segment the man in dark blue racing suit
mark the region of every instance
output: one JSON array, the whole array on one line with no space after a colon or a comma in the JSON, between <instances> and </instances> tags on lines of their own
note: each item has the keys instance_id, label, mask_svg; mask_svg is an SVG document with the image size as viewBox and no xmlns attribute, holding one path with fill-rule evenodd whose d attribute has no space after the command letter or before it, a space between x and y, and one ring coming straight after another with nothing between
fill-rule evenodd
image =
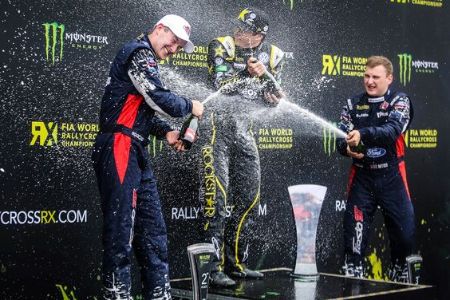
<instances>
[{"instance_id":1,"label":"man in dark blue racing suit","mask_svg":"<svg viewBox=\"0 0 450 300\"><path fill-rule=\"evenodd\" d=\"M412 120L413 112L410 99L405 93L391 91L389 87L393 80L393 69L392 64L387 58L380 56L373 56L368 58L364 78L364 83L366 92L349 99L344 107L341 117L340 128L348 133L347 137L338 142L338 149L341 154L353 158L348 187L348 198L344 220L345 274L349 276L363 277L364 269L363 261L369 237L369 231L377 206L381 208L390 240L391 256L391 279L396 280L406 281L406 263L405 258L413 252L415 231L414 213L407 183L404 158L405 152L404 134Z\"/></svg>"},{"instance_id":2,"label":"man in dark blue racing suit","mask_svg":"<svg viewBox=\"0 0 450 300\"><path fill-rule=\"evenodd\" d=\"M203 186L202 184L205 222L205 229L209 240L215 245L217 253L211 272L211 284L218 286L232 286L236 282L227 275L248 278L263 278L263 273L248 268L245 263L252 250L246 237L251 236L252 215L258 206L260 195L260 184L261 180L259 154L253 134L251 114L257 111L264 111L277 104L283 95L277 81L280 77L283 63L284 53L278 47L264 41L269 26L267 17L262 11L252 8L246 8L241 11L236 21L236 29L233 36L223 36L215 39L208 45L208 63L211 82L227 96L209 104L212 113L204 118L203 134L208 140L207 145L202 148L203 164Z\"/></svg>"},{"instance_id":3,"label":"man in dark blue racing suit","mask_svg":"<svg viewBox=\"0 0 450 300\"><path fill-rule=\"evenodd\" d=\"M184 150L182 143L178 139L178 131L174 131L165 121L156 117L155 112L179 118L190 113L200 117L204 109L202 104L176 95L166 88L159 77L157 59L163 59L177 52L182 48L187 52L192 52L193 45L189 38L191 28L187 21L177 15L167 15L160 20L150 32L124 45L113 61L101 105L100 118L100 131L96 139L92 156L101 198L101 204L103 215L103 295L104 299L131 299L130 292L131 282L130 278L131 254L133 248L140 267L144 299L171 299L169 279L166 226L163 217L155 179L149 163L149 155L146 149L147 137L151 134L161 139L166 138L169 144L179 151Z\"/></svg>"}]
</instances>

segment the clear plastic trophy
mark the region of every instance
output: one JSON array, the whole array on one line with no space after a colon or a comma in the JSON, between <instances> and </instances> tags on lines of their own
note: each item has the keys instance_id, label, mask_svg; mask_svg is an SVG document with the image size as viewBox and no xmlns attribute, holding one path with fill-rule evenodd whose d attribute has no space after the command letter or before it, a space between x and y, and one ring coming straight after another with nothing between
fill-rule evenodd
<instances>
[{"instance_id":1,"label":"clear plastic trophy","mask_svg":"<svg viewBox=\"0 0 450 300\"><path fill-rule=\"evenodd\" d=\"M199 244L194 244L187 247L187 251L189 259L190 266L192 278L192 282L193 300L207 300L208 294L208 287L211 264L212 259L215 254L215 250L213 244L207 243L197 243Z\"/></svg>"},{"instance_id":2,"label":"clear plastic trophy","mask_svg":"<svg viewBox=\"0 0 450 300\"><path fill-rule=\"evenodd\" d=\"M423 260L422 256L418 254L413 254L405 258L407 259L406 260L408 272L408 283L415 284L419 284Z\"/></svg>"},{"instance_id":3,"label":"clear plastic trophy","mask_svg":"<svg viewBox=\"0 0 450 300\"><path fill-rule=\"evenodd\" d=\"M316 264L316 238L319 218L327 187L318 185L306 184L302 185L289 186L288 189L293 210L295 221L297 241L297 252L295 269L292 276L296 277L303 281L316 281L319 275Z\"/></svg>"}]
</instances>

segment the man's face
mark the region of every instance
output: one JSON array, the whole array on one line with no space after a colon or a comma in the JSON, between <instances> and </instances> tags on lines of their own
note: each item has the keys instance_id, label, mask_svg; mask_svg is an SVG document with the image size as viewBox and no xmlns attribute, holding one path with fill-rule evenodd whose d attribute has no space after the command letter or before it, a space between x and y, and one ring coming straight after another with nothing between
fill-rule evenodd
<instances>
[{"instance_id":1,"label":"man's face","mask_svg":"<svg viewBox=\"0 0 450 300\"><path fill-rule=\"evenodd\" d=\"M236 45L242 48L254 48L260 45L263 39L264 39L264 34L246 31L241 30L243 29L237 28L234 33L234 37Z\"/></svg>"},{"instance_id":2,"label":"man's face","mask_svg":"<svg viewBox=\"0 0 450 300\"><path fill-rule=\"evenodd\" d=\"M162 60L176 53L182 49L186 42L180 39L176 36L173 33L170 29L161 24L156 26L153 33L155 38L151 38L150 40L157 57Z\"/></svg>"},{"instance_id":3,"label":"man's face","mask_svg":"<svg viewBox=\"0 0 450 300\"><path fill-rule=\"evenodd\" d=\"M368 95L374 97L378 97L384 95L387 91L389 87L393 80L393 74L387 75L386 69L383 65L379 65L372 68L367 67L364 76L364 83L365 89Z\"/></svg>"}]
</instances>

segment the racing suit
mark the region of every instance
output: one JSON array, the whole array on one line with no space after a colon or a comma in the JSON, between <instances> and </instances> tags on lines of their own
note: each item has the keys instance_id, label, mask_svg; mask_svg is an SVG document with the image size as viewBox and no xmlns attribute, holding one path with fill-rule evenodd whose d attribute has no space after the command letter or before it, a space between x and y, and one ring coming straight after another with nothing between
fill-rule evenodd
<instances>
[{"instance_id":1,"label":"racing suit","mask_svg":"<svg viewBox=\"0 0 450 300\"><path fill-rule=\"evenodd\" d=\"M96 139L92 156L101 198L101 206L103 214L103 282L105 299L130 299L130 276L131 252L133 248L140 268L143 285L143 294L145 299L171 299L170 292L166 228L161 209L155 178L149 164L149 155L146 149L147 137L151 134L161 139L172 129L167 123L155 116L155 112L181 118L192 111L192 102L170 92L161 81L155 55L147 36L141 36L123 46L113 61L101 105L100 118L100 131Z\"/></svg>"},{"instance_id":2,"label":"racing suit","mask_svg":"<svg viewBox=\"0 0 450 300\"><path fill-rule=\"evenodd\" d=\"M242 49L236 46L232 37L227 36L214 39L209 45L208 62L210 78L215 87L227 95L208 103L209 109L213 113L204 116L202 131L208 141L202 149L203 167L202 200L206 222L204 228L208 237L216 248L216 258L213 263L212 272L219 271L243 272L246 267L244 263L248 257L249 245L245 239L249 232L244 233L252 222L252 215L260 200L260 187L261 177L259 156L257 146L253 134L251 114L259 110L266 110L268 105L263 98L263 92L273 89L273 82L266 79L251 78L246 68L246 62L250 56L256 57L265 65L267 70L279 81L281 73L284 53L276 46L264 43L253 49Z\"/></svg>"},{"instance_id":3,"label":"racing suit","mask_svg":"<svg viewBox=\"0 0 450 300\"><path fill-rule=\"evenodd\" d=\"M364 271L363 260L369 237L369 231L377 206L381 208L387 230L389 235L392 264L405 265L405 257L413 253L415 229L413 206L411 201L407 183L404 158L405 152L404 134L413 119L413 111L410 99L406 94L388 90L384 96L376 98L371 98L365 93L347 100L341 115L340 128L345 131L358 130L365 148L362 159L353 159L347 190L348 194L347 208L344 217L344 243L346 258L344 269L347 275L362 277ZM347 143L341 138L338 142L338 150L343 155L347 155Z\"/></svg>"}]
</instances>

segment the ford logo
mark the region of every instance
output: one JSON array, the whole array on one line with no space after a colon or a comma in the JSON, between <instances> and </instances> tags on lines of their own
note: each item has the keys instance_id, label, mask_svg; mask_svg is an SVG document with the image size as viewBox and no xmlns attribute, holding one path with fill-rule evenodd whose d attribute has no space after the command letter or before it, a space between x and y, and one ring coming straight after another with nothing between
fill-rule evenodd
<instances>
[{"instance_id":1,"label":"ford logo","mask_svg":"<svg viewBox=\"0 0 450 300\"><path fill-rule=\"evenodd\" d=\"M371 158L376 158L384 156L386 154L386 150L382 148L368 148L367 151L366 155Z\"/></svg>"}]
</instances>

